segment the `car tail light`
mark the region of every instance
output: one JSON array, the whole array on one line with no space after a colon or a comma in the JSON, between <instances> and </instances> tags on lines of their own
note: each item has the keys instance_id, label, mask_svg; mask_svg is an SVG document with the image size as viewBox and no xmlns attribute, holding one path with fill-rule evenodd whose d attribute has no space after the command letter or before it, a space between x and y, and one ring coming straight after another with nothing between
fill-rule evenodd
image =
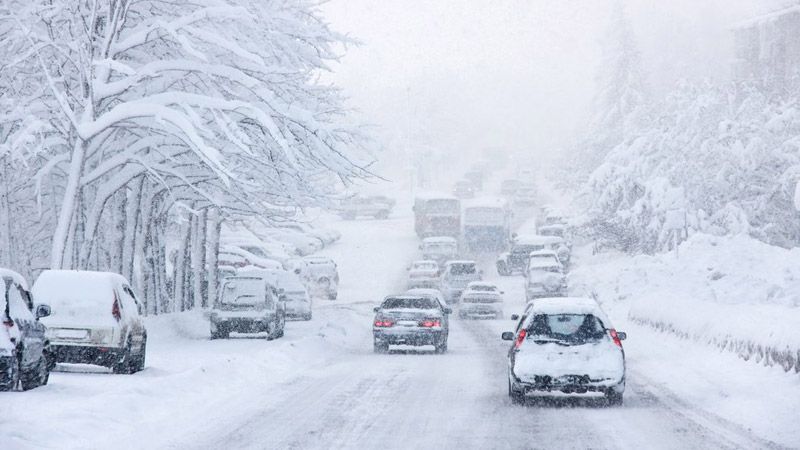
<instances>
[{"instance_id":1,"label":"car tail light","mask_svg":"<svg viewBox=\"0 0 800 450\"><path fill-rule=\"evenodd\" d=\"M521 329L518 334L515 342L514 347L515 349L519 349L523 342L527 334L527 332L525 329Z\"/></svg>"},{"instance_id":2,"label":"car tail light","mask_svg":"<svg viewBox=\"0 0 800 450\"><path fill-rule=\"evenodd\" d=\"M15 323L12 319L7 319L2 322L4 326L8 327L9 328L13 327Z\"/></svg>"},{"instance_id":3,"label":"car tail light","mask_svg":"<svg viewBox=\"0 0 800 450\"><path fill-rule=\"evenodd\" d=\"M376 327L392 327L394 324L394 322L388 319L376 319L374 323L375 328Z\"/></svg>"},{"instance_id":4,"label":"car tail light","mask_svg":"<svg viewBox=\"0 0 800 450\"><path fill-rule=\"evenodd\" d=\"M622 343L617 334L616 330L614 329L609 329L609 334L613 341L618 347L622 348Z\"/></svg>"},{"instance_id":5,"label":"car tail light","mask_svg":"<svg viewBox=\"0 0 800 450\"><path fill-rule=\"evenodd\" d=\"M114 303L113 301L112 310L112 316L113 316L115 320L120 321L121 319L121 315L119 301L115 293Z\"/></svg>"},{"instance_id":6,"label":"car tail light","mask_svg":"<svg viewBox=\"0 0 800 450\"><path fill-rule=\"evenodd\" d=\"M441 321L438 319L427 319L420 322L420 326L428 328L437 327L441 327Z\"/></svg>"}]
</instances>

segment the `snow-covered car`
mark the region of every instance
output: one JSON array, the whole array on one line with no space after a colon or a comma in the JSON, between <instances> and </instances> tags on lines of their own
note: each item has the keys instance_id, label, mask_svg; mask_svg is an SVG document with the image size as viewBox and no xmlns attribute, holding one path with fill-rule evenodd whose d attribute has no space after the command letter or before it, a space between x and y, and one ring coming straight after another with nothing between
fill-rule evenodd
<instances>
[{"instance_id":1,"label":"snow-covered car","mask_svg":"<svg viewBox=\"0 0 800 450\"><path fill-rule=\"evenodd\" d=\"M294 249L294 253L298 256L305 256L321 250L324 246L323 242L317 238L308 234L302 230L299 230L291 226L275 227L263 229L258 233L268 237L272 240L290 244Z\"/></svg>"},{"instance_id":2,"label":"snow-covered car","mask_svg":"<svg viewBox=\"0 0 800 450\"><path fill-rule=\"evenodd\" d=\"M437 236L423 239L419 249L422 251L423 259L436 261L442 267L446 261L454 259L458 256L458 242L455 238L446 236Z\"/></svg>"},{"instance_id":3,"label":"snow-covered car","mask_svg":"<svg viewBox=\"0 0 800 450\"><path fill-rule=\"evenodd\" d=\"M21 275L10 270L0 268L0 391L8 391L14 389L18 383L24 391L47 384L50 372L55 363L46 334L46 327L38 320L51 314L49 306L42 304L37 305L34 312L32 297L25 280Z\"/></svg>"},{"instance_id":4,"label":"snow-covered car","mask_svg":"<svg viewBox=\"0 0 800 450\"><path fill-rule=\"evenodd\" d=\"M621 341L626 338L626 334L615 330L607 316L592 298L547 298L537 300L523 319L516 332L503 332L502 339L514 342L508 353L508 394L514 404L523 403L527 395L554 392L583 394L589 392L603 393L610 404L622 404L626 377L625 356Z\"/></svg>"},{"instance_id":5,"label":"snow-covered car","mask_svg":"<svg viewBox=\"0 0 800 450\"><path fill-rule=\"evenodd\" d=\"M294 272L281 269L261 269L253 266L243 268L237 271L236 275L248 277L261 277L266 279L270 285L274 286L278 290L279 298L284 304L287 318L297 318L305 320L311 320L312 316L312 299L298 275Z\"/></svg>"},{"instance_id":6,"label":"snow-covered car","mask_svg":"<svg viewBox=\"0 0 800 450\"><path fill-rule=\"evenodd\" d=\"M526 300L529 300L544 297L553 297L566 296L567 292L567 288L566 277L563 272L563 267L560 263L549 261L543 259L529 260L525 283Z\"/></svg>"},{"instance_id":7,"label":"snow-covered car","mask_svg":"<svg viewBox=\"0 0 800 450\"><path fill-rule=\"evenodd\" d=\"M266 333L268 339L274 339L284 336L286 317L285 307L276 289L265 277L236 275L223 280L218 300L209 314L211 339L228 338L231 332L244 333Z\"/></svg>"},{"instance_id":8,"label":"snow-covered car","mask_svg":"<svg viewBox=\"0 0 800 450\"><path fill-rule=\"evenodd\" d=\"M551 249L535 250L529 254L529 265L531 261L547 261L563 265L560 260L557 251ZM526 273L528 269L526 266Z\"/></svg>"},{"instance_id":9,"label":"snow-covered car","mask_svg":"<svg viewBox=\"0 0 800 450\"><path fill-rule=\"evenodd\" d=\"M512 245L510 251L500 254L497 259L496 264L498 274L502 276L508 276L517 273L525 273L525 272L531 252L548 249L557 251L558 247L563 243L563 239L558 237L534 235L517 235L512 240Z\"/></svg>"},{"instance_id":10,"label":"snow-covered car","mask_svg":"<svg viewBox=\"0 0 800 450\"><path fill-rule=\"evenodd\" d=\"M278 269L283 268L283 264L276 260L260 256L239 246L233 245L221 245L218 255L218 264L221 266L229 266L237 269L248 266L256 266L265 269Z\"/></svg>"},{"instance_id":11,"label":"snow-covered car","mask_svg":"<svg viewBox=\"0 0 800 450\"><path fill-rule=\"evenodd\" d=\"M439 282L439 266L435 261L429 260L413 261L408 268L407 289L420 288L432 288L438 286Z\"/></svg>"},{"instance_id":12,"label":"snow-covered car","mask_svg":"<svg viewBox=\"0 0 800 450\"><path fill-rule=\"evenodd\" d=\"M336 264L331 258L318 256L310 256L302 259L305 265L305 272L301 275L306 278L306 284L312 297L323 297L334 301L338 295L338 287L339 279L338 268Z\"/></svg>"},{"instance_id":13,"label":"snow-covered car","mask_svg":"<svg viewBox=\"0 0 800 450\"><path fill-rule=\"evenodd\" d=\"M457 260L453 261L449 261L443 266L440 284L440 288L448 304L455 303L460 299L462 293L466 289L470 282L481 280L482 272L479 270L475 261L467 260Z\"/></svg>"},{"instance_id":14,"label":"snow-covered car","mask_svg":"<svg viewBox=\"0 0 800 450\"><path fill-rule=\"evenodd\" d=\"M505 197L509 198L513 198L517 191L523 184L520 180L514 179L507 179L502 181L500 189L500 194Z\"/></svg>"},{"instance_id":15,"label":"snow-covered car","mask_svg":"<svg viewBox=\"0 0 800 450\"><path fill-rule=\"evenodd\" d=\"M47 335L57 362L92 364L109 367L115 373L134 373L145 368L147 333L141 316L143 309L127 280L119 274L104 272L58 270L46 270L37 278L32 290L33 298L51 307L51 315L41 320L47 328Z\"/></svg>"},{"instance_id":16,"label":"snow-covered car","mask_svg":"<svg viewBox=\"0 0 800 450\"><path fill-rule=\"evenodd\" d=\"M530 208L536 205L537 199L537 191L535 187L530 185L521 185L516 191L513 197L512 202L514 207Z\"/></svg>"},{"instance_id":17,"label":"snow-covered car","mask_svg":"<svg viewBox=\"0 0 800 450\"><path fill-rule=\"evenodd\" d=\"M364 196L356 195L343 200L338 206L338 213L344 219L349 220L353 220L359 217L372 217L376 219L387 219L391 213L395 204L395 200L384 196Z\"/></svg>"},{"instance_id":18,"label":"snow-covered car","mask_svg":"<svg viewBox=\"0 0 800 450\"><path fill-rule=\"evenodd\" d=\"M498 287L492 283L479 281L469 283L466 290L462 294L459 303L458 314L459 318L486 318L490 317L495 319L503 317L503 291L500 291Z\"/></svg>"},{"instance_id":19,"label":"snow-covered car","mask_svg":"<svg viewBox=\"0 0 800 450\"><path fill-rule=\"evenodd\" d=\"M448 307L443 295L440 290L433 288L414 288L406 291L404 294L405 295L426 297L435 299L444 309Z\"/></svg>"},{"instance_id":20,"label":"snow-covered car","mask_svg":"<svg viewBox=\"0 0 800 450\"><path fill-rule=\"evenodd\" d=\"M441 305L439 301L428 296L400 295L385 298L380 306L374 308L375 314L373 322L374 352L379 353L384 353L388 351L390 345L434 346L437 353L446 353L449 328L446 316L451 313L450 309Z\"/></svg>"},{"instance_id":21,"label":"snow-covered car","mask_svg":"<svg viewBox=\"0 0 800 450\"><path fill-rule=\"evenodd\" d=\"M452 191L452 195L457 198L462 199L469 199L474 198L476 189L471 181L465 180L458 180L454 185Z\"/></svg>"}]
</instances>

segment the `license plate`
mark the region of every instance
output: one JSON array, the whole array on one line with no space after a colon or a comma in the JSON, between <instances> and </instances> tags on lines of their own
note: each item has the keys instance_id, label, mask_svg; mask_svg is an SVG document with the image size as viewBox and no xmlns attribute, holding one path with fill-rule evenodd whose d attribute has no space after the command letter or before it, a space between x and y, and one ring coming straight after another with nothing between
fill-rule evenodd
<instances>
[{"instance_id":1,"label":"license plate","mask_svg":"<svg viewBox=\"0 0 800 450\"><path fill-rule=\"evenodd\" d=\"M398 326L413 327L417 326L417 322L415 321L398 321L397 324Z\"/></svg>"},{"instance_id":2,"label":"license plate","mask_svg":"<svg viewBox=\"0 0 800 450\"><path fill-rule=\"evenodd\" d=\"M88 330L82 329L60 329L55 331L58 338L69 339L84 339L88 337Z\"/></svg>"}]
</instances>

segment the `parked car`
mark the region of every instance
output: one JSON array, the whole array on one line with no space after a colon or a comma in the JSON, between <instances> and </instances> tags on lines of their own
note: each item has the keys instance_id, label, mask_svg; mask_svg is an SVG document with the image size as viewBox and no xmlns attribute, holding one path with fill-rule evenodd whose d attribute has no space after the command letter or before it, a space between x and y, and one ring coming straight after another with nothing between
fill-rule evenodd
<instances>
[{"instance_id":1,"label":"parked car","mask_svg":"<svg viewBox=\"0 0 800 450\"><path fill-rule=\"evenodd\" d=\"M454 185L452 192L453 196L460 199L469 199L474 198L476 189L472 182L465 180L458 180Z\"/></svg>"},{"instance_id":2,"label":"parked car","mask_svg":"<svg viewBox=\"0 0 800 450\"><path fill-rule=\"evenodd\" d=\"M490 317L495 319L503 317L503 293L495 284L481 281L470 282L466 289L462 294L459 303L458 315L460 319L473 318L486 318Z\"/></svg>"},{"instance_id":3,"label":"parked car","mask_svg":"<svg viewBox=\"0 0 800 450\"><path fill-rule=\"evenodd\" d=\"M286 317L285 304L280 300L278 291L265 277L236 275L223 280L220 292L220 296L209 315L211 339L228 338L231 332L246 333L266 333L267 339L274 339L284 336Z\"/></svg>"},{"instance_id":4,"label":"parked car","mask_svg":"<svg viewBox=\"0 0 800 450\"><path fill-rule=\"evenodd\" d=\"M583 394L589 392L603 393L610 404L622 404L626 378L625 355L621 340L626 340L626 333L617 331L598 304L591 298L546 298L535 301L527 316L523 318L516 332L503 332L502 339L514 342L508 353L508 394L514 404L523 403L527 395L554 392Z\"/></svg>"},{"instance_id":5,"label":"parked car","mask_svg":"<svg viewBox=\"0 0 800 450\"><path fill-rule=\"evenodd\" d=\"M437 236L423 239L419 249L422 250L423 259L436 261L439 266L443 266L446 261L454 259L458 256L458 241L454 238L446 236Z\"/></svg>"},{"instance_id":6,"label":"parked car","mask_svg":"<svg viewBox=\"0 0 800 450\"><path fill-rule=\"evenodd\" d=\"M296 319L311 320L312 316L312 300L306 288L296 273L280 269L261 269L254 267L247 267L237 271L236 275L248 277L260 277L265 278L270 285L275 287L279 295L279 299L283 302L287 317Z\"/></svg>"},{"instance_id":7,"label":"parked car","mask_svg":"<svg viewBox=\"0 0 800 450\"><path fill-rule=\"evenodd\" d=\"M502 276L509 276L515 273L524 273L529 260L531 252L545 249L557 250L564 239L558 237L534 235L519 235L513 237L510 251L500 254L497 259L496 265L498 274Z\"/></svg>"},{"instance_id":8,"label":"parked car","mask_svg":"<svg viewBox=\"0 0 800 450\"><path fill-rule=\"evenodd\" d=\"M408 268L408 278L407 283L408 289L419 288L433 288L438 286L439 280L439 274L440 270L438 265L435 261L427 260L413 261Z\"/></svg>"},{"instance_id":9,"label":"parked car","mask_svg":"<svg viewBox=\"0 0 800 450\"><path fill-rule=\"evenodd\" d=\"M147 343L147 333L141 316L143 309L127 280L119 274L104 272L58 270L45 270L37 279L32 290L34 300L51 306L51 315L41 320L47 328L47 335L52 347L56 362L94 364L111 368L114 373L133 373L144 369Z\"/></svg>"},{"instance_id":10,"label":"parked car","mask_svg":"<svg viewBox=\"0 0 800 450\"><path fill-rule=\"evenodd\" d=\"M395 204L395 200L384 196L366 196L356 195L343 200L338 207L338 212L341 217L348 220L353 220L359 217L372 217L376 219L387 219L391 213Z\"/></svg>"},{"instance_id":11,"label":"parked car","mask_svg":"<svg viewBox=\"0 0 800 450\"><path fill-rule=\"evenodd\" d=\"M440 284L440 288L448 304L457 302L460 298L462 293L467 287L470 282L476 281L480 281L482 273L477 267L476 261L465 260L447 261L442 271Z\"/></svg>"},{"instance_id":12,"label":"parked car","mask_svg":"<svg viewBox=\"0 0 800 450\"><path fill-rule=\"evenodd\" d=\"M0 391L8 391L14 389L18 383L24 391L47 384L50 372L55 364L49 342L46 336L46 329L39 319L50 315L50 307L40 303L34 310L32 297L25 280L21 275L10 270L0 268L0 325Z\"/></svg>"},{"instance_id":13,"label":"parked car","mask_svg":"<svg viewBox=\"0 0 800 450\"><path fill-rule=\"evenodd\" d=\"M566 277L563 272L563 267L560 263L544 260L535 259L529 261L526 277L525 289L526 293L526 300L529 300L544 297L553 297L566 296L567 292L567 286Z\"/></svg>"},{"instance_id":14,"label":"parked car","mask_svg":"<svg viewBox=\"0 0 800 450\"><path fill-rule=\"evenodd\" d=\"M373 308L376 314L373 323L374 351L378 353L384 353L388 351L390 345L434 346L436 353L443 353L447 351L447 343L449 332L448 322L444 319L451 313L450 309L441 305L438 301L428 296L400 295L385 298L380 306Z\"/></svg>"},{"instance_id":15,"label":"parked car","mask_svg":"<svg viewBox=\"0 0 800 450\"><path fill-rule=\"evenodd\" d=\"M560 260L558 254L555 250L549 249L543 249L534 251L529 254L529 265L531 261L546 261L555 263L563 265ZM528 267L525 268L526 272L528 271Z\"/></svg>"},{"instance_id":16,"label":"parked car","mask_svg":"<svg viewBox=\"0 0 800 450\"><path fill-rule=\"evenodd\" d=\"M309 288L309 292L312 296L329 298L331 300L336 300L338 293L339 274L337 265L331 258L318 256L309 256L302 259L306 263L305 270L303 274L306 278Z\"/></svg>"}]
</instances>

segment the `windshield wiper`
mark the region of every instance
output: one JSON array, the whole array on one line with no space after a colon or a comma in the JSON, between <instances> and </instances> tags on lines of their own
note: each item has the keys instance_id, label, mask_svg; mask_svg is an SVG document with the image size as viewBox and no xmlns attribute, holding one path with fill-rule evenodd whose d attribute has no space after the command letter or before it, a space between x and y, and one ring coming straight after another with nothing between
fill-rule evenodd
<instances>
[{"instance_id":1,"label":"windshield wiper","mask_svg":"<svg viewBox=\"0 0 800 450\"><path fill-rule=\"evenodd\" d=\"M569 342L562 340L550 338L533 338L534 342L538 344L551 343L555 343L559 345L566 346L572 345Z\"/></svg>"}]
</instances>

